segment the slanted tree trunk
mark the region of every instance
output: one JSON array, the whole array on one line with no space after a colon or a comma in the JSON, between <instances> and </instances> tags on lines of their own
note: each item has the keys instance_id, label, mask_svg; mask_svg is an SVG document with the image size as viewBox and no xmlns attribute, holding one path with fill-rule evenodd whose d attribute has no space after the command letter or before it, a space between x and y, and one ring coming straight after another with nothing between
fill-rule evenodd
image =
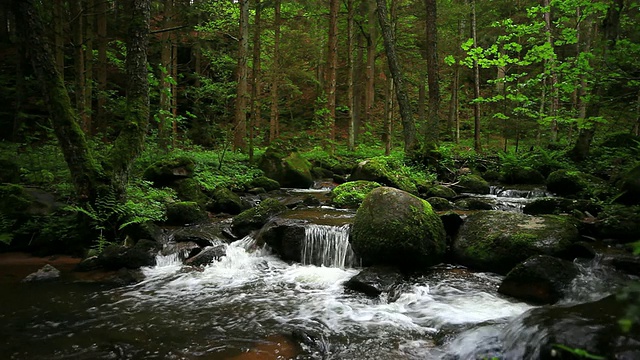
<instances>
[{"instance_id":1,"label":"slanted tree trunk","mask_svg":"<svg viewBox=\"0 0 640 360\"><path fill-rule=\"evenodd\" d=\"M403 126L404 148L406 153L415 147L415 134L416 136L415 126L408 96L406 92L401 66L398 60L395 48L395 36L387 14L386 0L376 0L378 13L378 18L382 31L389 69L394 81L395 90Z\"/></svg>"},{"instance_id":2,"label":"slanted tree trunk","mask_svg":"<svg viewBox=\"0 0 640 360\"><path fill-rule=\"evenodd\" d=\"M426 46L427 68L428 94L429 99L428 122L428 128L426 136L427 140L433 144L437 144L439 140L439 125L440 99L439 76L439 71L437 47L437 12L436 0L425 0L426 10Z\"/></svg>"},{"instance_id":3,"label":"slanted tree trunk","mask_svg":"<svg viewBox=\"0 0 640 360\"><path fill-rule=\"evenodd\" d=\"M392 124L393 112L394 100L393 102L394 94L394 88L392 75L388 77L385 83L385 111L383 125L383 136L382 138L385 149L385 154L386 156L390 155L392 139Z\"/></svg>"},{"instance_id":4,"label":"slanted tree trunk","mask_svg":"<svg viewBox=\"0 0 640 360\"><path fill-rule=\"evenodd\" d=\"M279 79L279 73L278 75L279 67L280 28L281 18L281 0L275 0L274 35L273 63L271 71L272 84L271 85L271 102L269 143L273 142L277 137L279 133L279 103L278 105L279 97L278 93Z\"/></svg>"},{"instance_id":5,"label":"slanted tree trunk","mask_svg":"<svg viewBox=\"0 0 640 360\"><path fill-rule=\"evenodd\" d=\"M255 0L255 11L253 41L253 63L252 72L251 105L249 123L249 161L253 163L255 130L261 124L261 107L259 98L261 83L259 78L261 69L261 43L260 39L261 31L261 19L262 7L260 0Z\"/></svg>"},{"instance_id":6,"label":"slanted tree trunk","mask_svg":"<svg viewBox=\"0 0 640 360\"><path fill-rule=\"evenodd\" d=\"M326 75L327 79L326 83L327 107L328 111L326 114L327 117L326 124L330 128L329 139L331 152L333 153L335 146L336 126L335 122L336 112L336 82L338 59L337 60L338 44L338 16L339 4L338 0L330 0L328 47L327 60L328 70Z\"/></svg>"}]
</instances>

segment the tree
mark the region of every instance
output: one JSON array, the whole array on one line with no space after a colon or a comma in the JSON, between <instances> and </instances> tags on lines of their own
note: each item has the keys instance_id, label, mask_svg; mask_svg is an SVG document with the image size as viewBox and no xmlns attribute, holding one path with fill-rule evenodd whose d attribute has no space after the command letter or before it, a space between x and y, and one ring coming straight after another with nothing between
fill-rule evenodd
<instances>
[{"instance_id":1,"label":"tree","mask_svg":"<svg viewBox=\"0 0 640 360\"><path fill-rule=\"evenodd\" d=\"M246 146L245 138L247 131L246 125L248 100L249 96L248 89L248 78L249 28L249 0L239 0L240 12L239 40L238 53L237 78L236 106L235 110L234 131L234 148L244 150Z\"/></svg>"},{"instance_id":2,"label":"tree","mask_svg":"<svg viewBox=\"0 0 640 360\"><path fill-rule=\"evenodd\" d=\"M279 70L280 46L281 16L281 4L280 0L275 0L274 6L275 10L274 23L274 35L273 62L271 72L271 102L270 123L269 142L273 142L279 135L279 108L278 104L279 98L278 94L279 78L279 74L277 73Z\"/></svg>"},{"instance_id":3,"label":"tree","mask_svg":"<svg viewBox=\"0 0 640 360\"><path fill-rule=\"evenodd\" d=\"M482 149L480 135L480 80L478 60L474 57L473 61L474 95L474 149L479 153ZM472 0L471 21L471 26L473 46L474 51L478 48L477 35L476 3L476 0Z\"/></svg>"},{"instance_id":4,"label":"tree","mask_svg":"<svg viewBox=\"0 0 640 360\"><path fill-rule=\"evenodd\" d=\"M437 45L437 9L436 0L425 0L426 10L426 46L427 68L427 76L429 95L428 128L427 135L428 141L437 145L439 138L439 122L440 102L439 71Z\"/></svg>"},{"instance_id":5,"label":"tree","mask_svg":"<svg viewBox=\"0 0 640 360\"><path fill-rule=\"evenodd\" d=\"M336 81L338 61L337 55L338 51L338 16L339 4L338 0L330 0L330 6L329 23L328 44L327 63L328 67L326 84L327 110L326 114L327 118L326 124L330 129L329 141L332 150L334 148L335 136L336 96Z\"/></svg>"},{"instance_id":6,"label":"tree","mask_svg":"<svg viewBox=\"0 0 640 360\"><path fill-rule=\"evenodd\" d=\"M409 100L404 84L404 80L402 70L396 52L395 36L387 13L387 6L385 0L377 0L378 18L382 32L390 73L393 78L395 90L403 126L404 147L405 151L412 150L415 146L415 125Z\"/></svg>"}]
</instances>

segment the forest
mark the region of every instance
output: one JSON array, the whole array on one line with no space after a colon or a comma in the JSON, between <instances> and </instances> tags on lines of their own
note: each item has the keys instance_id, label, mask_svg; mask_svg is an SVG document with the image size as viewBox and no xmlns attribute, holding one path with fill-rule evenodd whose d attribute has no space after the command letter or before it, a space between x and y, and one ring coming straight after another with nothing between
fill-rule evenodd
<instances>
[{"instance_id":1,"label":"forest","mask_svg":"<svg viewBox=\"0 0 640 360\"><path fill-rule=\"evenodd\" d=\"M640 0L10 0L0 2L0 128L0 225L0 286L19 295L0 300L0 308L18 308L29 290L52 298L51 308L69 283L107 284L125 302L148 294L150 306L190 319L182 304L159 301L174 283L197 284L226 300L192 300L212 316L204 325L216 327L228 308L242 307L220 334L191 328L188 335L209 341L208 345L188 345L172 338L152 347L139 337L164 337L141 324L152 314L137 310L129 320L111 309L110 292L71 289L90 299L75 305L79 310L99 296L105 319L146 328L146 336L129 329L130 339L112 339L100 330L69 348L52 340L37 351L27 335L16 342L0 340L0 352L24 358L142 358L147 350L162 358L261 359L365 358L371 341L373 358L507 359L585 358L596 359L640 357L640 284ZM239 290L222 281L228 272L207 278L206 273L237 270L247 287L254 275L275 283L260 289L272 308L249 296L250 311L234 302ZM26 274L16 270L25 255L36 270L46 263L63 269L56 290L17 287ZM0 315L12 323L0 336L8 339L13 332L28 333L21 316L50 316L45 313ZM319 280L311 285L296 277L296 286L288 284L290 273L310 266ZM306 308L305 297L348 308L327 315L325 308ZM461 308L456 290L477 300L475 307ZM270 292L284 283L305 289L302 293ZM191 269L160 276L160 270L175 266ZM79 320L66 324L77 332L87 331ZM53 270L43 268L30 276L47 278ZM378 306L404 305L409 314ZM444 318L430 318L440 307L448 309ZM206 275L188 280L179 276L199 272ZM465 321L453 317L460 311L468 314ZM255 324L239 320L254 314ZM183 301L184 292L170 295Z\"/></svg>"}]
</instances>

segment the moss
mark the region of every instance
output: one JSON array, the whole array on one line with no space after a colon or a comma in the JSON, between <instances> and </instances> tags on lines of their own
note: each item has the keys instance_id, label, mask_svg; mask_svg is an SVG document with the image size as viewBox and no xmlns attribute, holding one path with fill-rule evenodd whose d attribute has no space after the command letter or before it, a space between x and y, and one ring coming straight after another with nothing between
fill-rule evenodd
<instances>
[{"instance_id":1,"label":"moss","mask_svg":"<svg viewBox=\"0 0 640 360\"><path fill-rule=\"evenodd\" d=\"M287 210L286 206L281 203L278 200L270 198L261 202L258 206L244 211L235 217L232 222L232 226L235 233L241 236L244 236L248 234L253 230L258 229L268 222L270 218Z\"/></svg>"},{"instance_id":2,"label":"moss","mask_svg":"<svg viewBox=\"0 0 640 360\"><path fill-rule=\"evenodd\" d=\"M425 200L433 207L431 208L435 209L437 211L444 211L453 209L452 205L447 199L439 197L431 197Z\"/></svg>"},{"instance_id":3,"label":"moss","mask_svg":"<svg viewBox=\"0 0 640 360\"><path fill-rule=\"evenodd\" d=\"M308 188L313 185L313 179L311 173L311 163L304 159L296 152L291 152L288 156L283 157L280 151L267 151L260 159L259 168L264 172L266 176L279 182L283 187Z\"/></svg>"},{"instance_id":4,"label":"moss","mask_svg":"<svg viewBox=\"0 0 640 360\"><path fill-rule=\"evenodd\" d=\"M262 188L266 191L269 191L276 190L280 189L280 184L275 180L269 178L265 176L260 176L256 178L255 178L251 181L250 186L254 188Z\"/></svg>"},{"instance_id":5,"label":"moss","mask_svg":"<svg viewBox=\"0 0 640 360\"><path fill-rule=\"evenodd\" d=\"M226 188L222 187L218 187L212 194L212 200L207 204L206 209L213 212L219 212L231 214L238 214L242 211L244 207L241 198L237 194Z\"/></svg>"},{"instance_id":6,"label":"moss","mask_svg":"<svg viewBox=\"0 0 640 360\"><path fill-rule=\"evenodd\" d=\"M7 215L12 214L18 214L27 210L32 203L32 199L25 191L24 186L13 184L4 184L0 186L0 212Z\"/></svg>"},{"instance_id":7,"label":"moss","mask_svg":"<svg viewBox=\"0 0 640 360\"><path fill-rule=\"evenodd\" d=\"M181 225L197 223L207 219L207 215L196 202L188 201L180 202L172 203L167 205L167 218L166 223L172 225Z\"/></svg>"},{"instance_id":8,"label":"moss","mask_svg":"<svg viewBox=\"0 0 640 360\"><path fill-rule=\"evenodd\" d=\"M484 179L477 175L471 174L465 175L459 177L458 181L458 185L462 188L463 192L466 192L480 194L488 194L490 190L490 186Z\"/></svg>"},{"instance_id":9,"label":"moss","mask_svg":"<svg viewBox=\"0 0 640 360\"><path fill-rule=\"evenodd\" d=\"M456 193L453 189L443 185L437 185L430 187L426 194L430 197L435 197L447 199L451 199L458 195Z\"/></svg>"},{"instance_id":10,"label":"moss","mask_svg":"<svg viewBox=\"0 0 640 360\"><path fill-rule=\"evenodd\" d=\"M332 204L338 207L349 208L357 208L362 202L367 194L374 189L381 186L380 183L362 180L354 181L343 183L332 190Z\"/></svg>"},{"instance_id":11,"label":"moss","mask_svg":"<svg viewBox=\"0 0 640 360\"><path fill-rule=\"evenodd\" d=\"M502 181L508 184L543 184L545 180L544 176L538 171L530 167L522 166L508 166L504 168L503 167L501 177Z\"/></svg>"},{"instance_id":12,"label":"moss","mask_svg":"<svg viewBox=\"0 0 640 360\"><path fill-rule=\"evenodd\" d=\"M149 166L144 172L143 176L145 180L151 181L158 185L166 185L177 179L194 176L193 174L195 167L195 163L194 159L184 156L171 158L163 159Z\"/></svg>"},{"instance_id":13,"label":"moss","mask_svg":"<svg viewBox=\"0 0 640 360\"><path fill-rule=\"evenodd\" d=\"M392 187L414 194L418 194L418 189L416 185L409 176L407 176L397 164L385 157L376 157L360 162L351 175L351 180L365 180L377 182L384 185Z\"/></svg>"},{"instance_id":14,"label":"moss","mask_svg":"<svg viewBox=\"0 0 640 360\"><path fill-rule=\"evenodd\" d=\"M603 180L591 175L579 171L559 170L551 173L547 179L547 186L548 190L560 196L564 196L574 198L589 198L599 196L606 186Z\"/></svg>"},{"instance_id":15,"label":"moss","mask_svg":"<svg viewBox=\"0 0 640 360\"><path fill-rule=\"evenodd\" d=\"M188 178L175 181L171 186L176 192L178 198L184 201L192 201L197 203L202 207L207 201L207 197L203 192L199 184L194 178Z\"/></svg>"}]
</instances>

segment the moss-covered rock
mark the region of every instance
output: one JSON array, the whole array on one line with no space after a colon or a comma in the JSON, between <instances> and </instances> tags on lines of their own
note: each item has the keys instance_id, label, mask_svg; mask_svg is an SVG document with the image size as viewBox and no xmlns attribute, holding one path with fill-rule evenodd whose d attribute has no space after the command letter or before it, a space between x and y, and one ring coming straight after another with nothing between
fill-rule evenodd
<instances>
[{"instance_id":1,"label":"moss-covered rock","mask_svg":"<svg viewBox=\"0 0 640 360\"><path fill-rule=\"evenodd\" d=\"M434 213L429 203L406 192L397 189L386 187L380 187L373 190L366 196L355 217L352 232L351 244L356 254L360 256L365 264L382 265L389 265L409 270L421 270L438 263L442 261L446 247L444 226L438 215Z\"/></svg>"},{"instance_id":2,"label":"moss-covered rock","mask_svg":"<svg viewBox=\"0 0 640 360\"><path fill-rule=\"evenodd\" d=\"M469 174L460 176L458 180L458 186L461 187L462 192L478 194L488 194L490 191L490 187L489 183L479 176L474 174Z\"/></svg>"},{"instance_id":3,"label":"moss-covered rock","mask_svg":"<svg viewBox=\"0 0 640 360\"><path fill-rule=\"evenodd\" d=\"M603 180L591 175L578 171L563 170L553 171L547 178L547 189L551 192L559 196L570 197L589 197L594 195L599 192L599 188L606 186Z\"/></svg>"},{"instance_id":4,"label":"moss-covered rock","mask_svg":"<svg viewBox=\"0 0 640 360\"><path fill-rule=\"evenodd\" d=\"M543 184L545 180L544 176L538 171L530 167L520 166L509 166L502 169L501 179L504 183L509 184Z\"/></svg>"},{"instance_id":5,"label":"moss-covered rock","mask_svg":"<svg viewBox=\"0 0 640 360\"><path fill-rule=\"evenodd\" d=\"M569 214L576 210L583 212L588 212L595 216L603 209L600 205L592 201L577 199L570 199L558 197L544 197L532 200L531 202L524 205L523 212L530 215L551 214Z\"/></svg>"},{"instance_id":6,"label":"moss-covered rock","mask_svg":"<svg viewBox=\"0 0 640 360\"><path fill-rule=\"evenodd\" d=\"M500 293L514 297L523 300L540 304L551 304L560 300L565 294L571 282L579 273L577 268L572 262L553 257L546 255L539 255L530 258L518 265L509 272L503 280L498 290Z\"/></svg>"},{"instance_id":7,"label":"moss-covered rock","mask_svg":"<svg viewBox=\"0 0 640 360\"><path fill-rule=\"evenodd\" d=\"M201 206L204 206L208 200L201 187L199 183L195 179L191 178L177 180L171 183L170 187L175 190L177 195L180 200L185 201L192 201L197 203Z\"/></svg>"},{"instance_id":8,"label":"moss-covered rock","mask_svg":"<svg viewBox=\"0 0 640 360\"><path fill-rule=\"evenodd\" d=\"M280 189L280 183L277 181L272 179L265 176L260 176L255 178L251 181L250 186L253 188L262 188L266 191L271 191Z\"/></svg>"},{"instance_id":9,"label":"moss-covered rock","mask_svg":"<svg viewBox=\"0 0 640 360\"><path fill-rule=\"evenodd\" d=\"M522 214L499 211L482 211L469 216L459 231L453 245L453 255L460 264L481 270L505 274L519 263L534 255L541 255L562 256L568 253L572 243L579 239L576 220L570 217L548 215L537 217Z\"/></svg>"},{"instance_id":10,"label":"moss-covered rock","mask_svg":"<svg viewBox=\"0 0 640 360\"><path fill-rule=\"evenodd\" d=\"M598 220L596 224L596 229L599 236L606 239L616 239L624 241L632 241L640 239L640 206L633 206L614 205L605 207L603 211L598 216Z\"/></svg>"},{"instance_id":11,"label":"moss-covered rock","mask_svg":"<svg viewBox=\"0 0 640 360\"><path fill-rule=\"evenodd\" d=\"M244 211L235 217L232 222L232 229L235 234L241 237L248 235L253 230L259 229L268 222L270 218L287 210L287 207L274 198L268 198L253 208Z\"/></svg>"},{"instance_id":12,"label":"moss-covered rock","mask_svg":"<svg viewBox=\"0 0 640 360\"><path fill-rule=\"evenodd\" d=\"M112 245L107 247L98 257L98 265L103 268L109 270L118 270L122 268L131 269L136 269L145 266L154 266L156 263L156 256L159 249L159 244L150 240L141 240L132 247L128 247L120 245Z\"/></svg>"},{"instance_id":13,"label":"moss-covered rock","mask_svg":"<svg viewBox=\"0 0 640 360\"><path fill-rule=\"evenodd\" d=\"M426 199L435 211L445 211L453 209L453 206L447 199L439 197L431 197Z\"/></svg>"},{"instance_id":14,"label":"moss-covered rock","mask_svg":"<svg viewBox=\"0 0 640 360\"><path fill-rule=\"evenodd\" d=\"M457 193L452 189L446 186L442 185L435 185L431 187L427 191L426 195L429 197L437 197L447 199L451 199L457 196Z\"/></svg>"},{"instance_id":15,"label":"moss-covered rock","mask_svg":"<svg viewBox=\"0 0 640 360\"><path fill-rule=\"evenodd\" d=\"M383 185L396 188L414 194L418 194L418 190L416 186L409 177L402 173L401 169L392 161L385 157L375 157L361 162L353 169L350 178L351 181L364 180L377 182Z\"/></svg>"},{"instance_id":16,"label":"moss-covered rock","mask_svg":"<svg viewBox=\"0 0 640 360\"><path fill-rule=\"evenodd\" d=\"M629 171L622 175L621 179L617 184L620 190L623 192L617 199L619 202L630 205L636 205L640 204L640 163L633 168Z\"/></svg>"},{"instance_id":17,"label":"moss-covered rock","mask_svg":"<svg viewBox=\"0 0 640 360\"><path fill-rule=\"evenodd\" d=\"M192 177L195 167L195 161L189 157L183 156L181 157L169 158L161 160L151 165L144 172L143 177L145 180L152 181L157 186L165 186L170 184L176 180Z\"/></svg>"},{"instance_id":18,"label":"moss-covered rock","mask_svg":"<svg viewBox=\"0 0 640 360\"><path fill-rule=\"evenodd\" d=\"M304 188L310 188L313 184L313 178L311 172L312 164L294 151L285 156L281 153L273 148L269 148L260 159L259 168L264 171L266 176L279 182L283 187Z\"/></svg>"},{"instance_id":19,"label":"moss-covered rock","mask_svg":"<svg viewBox=\"0 0 640 360\"><path fill-rule=\"evenodd\" d=\"M371 181L359 180L357 181L353 181L347 182L338 186L332 190L332 204L337 207L348 208L358 208L367 194L374 189L381 186L379 183Z\"/></svg>"},{"instance_id":20,"label":"moss-covered rock","mask_svg":"<svg viewBox=\"0 0 640 360\"><path fill-rule=\"evenodd\" d=\"M15 183L20 181L20 168L18 164L10 160L6 159L0 159L0 183Z\"/></svg>"},{"instance_id":21,"label":"moss-covered rock","mask_svg":"<svg viewBox=\"0 0 640 360\"><path fill-rule=\"evenodd\" d=\"M490 210L494 209L495 202L493 199L485 198L477 198L470 197L466 198L460 199L454 202L455 206L459 209L466 210Z\"/></svg>"},{"instance_id":22,"label":"moss-covered rock","mask_svg":"<svg viewBox=\"0 0 640 360\"><path fill-rule=\"evenodd\" d=\"M240 213L246 208L241 199L239 195L228 189L223 187L218 187L212 192L210 201L206 204L206 210L217 213L225 213L235 215Z\"/></svg>"},{"instance_id":23,"label":"moss-covered rock","mask_svg":"<svg viewBox=\"0 0 640 360\"><path fill-rule=\"evenodd\" d=\"M322 167L317 166L313 166L311 170L312 176L317 179L330 179L334 176L332 171Z\"/></svg>"},{"instance_id":24,"label":"moss-covered rock","mask_svg":"<svg viewBox=\"0 0 640 360\"><path fill-rule=\"evenodd\" d=\"M187 202L177 202L168 204L166 209L167 215L166 223L170 225L183 225L197 223L207 219L207 213L200 207L198 203L186 201Z\"/></svg>"},{"instance_id":25,"label":"moss-covered rock","mask_svg":"<svg viewBox=\"0 0 640 360\"><path fill-rule=\"evenodd\" d=\"M32 198L23 186L15 184L2 184L0 187L0 213L11 216L12 217L18 215L27 211L31 205L33 200Z\"/></svg>"}]
</instances>

